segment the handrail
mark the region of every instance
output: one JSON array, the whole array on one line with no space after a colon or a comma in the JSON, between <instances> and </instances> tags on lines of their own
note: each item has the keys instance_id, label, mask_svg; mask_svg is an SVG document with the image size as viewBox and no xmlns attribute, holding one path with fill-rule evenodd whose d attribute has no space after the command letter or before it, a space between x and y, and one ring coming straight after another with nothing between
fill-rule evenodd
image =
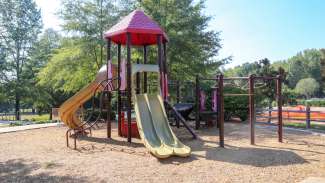
<instances>
[{"instance_id":1,"label":"handrail","mask_svg":"<svg viewBox=\"0 0 325 183\"><path fill-rule=\"evenodd\" d=\"M186 123L186 121L180 113L172 106L169 102L165 101L165 104L172 109L172 110L176 115L177 118L182 122L185 127L192 135L195 140L197 138L197 136L194 132Z\"/></svg>"}]
</instances>

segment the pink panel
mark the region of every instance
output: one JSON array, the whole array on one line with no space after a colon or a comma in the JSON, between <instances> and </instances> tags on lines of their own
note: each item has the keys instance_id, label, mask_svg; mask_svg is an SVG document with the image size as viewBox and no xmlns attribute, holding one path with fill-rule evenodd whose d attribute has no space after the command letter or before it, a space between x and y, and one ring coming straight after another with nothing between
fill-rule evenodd
<instances>
[{"instance_id":1,"label":"pink panel","mask_svg":"<svg viewBox=\"0 0 325 183\"><path fill-rule=\"evenodd\" d=\"M121 70L120 74L121 80L120 90L125 90L126 88L126 61L123 59L121 62Z\"/></svg>"},{"instance_id":2,"label":"pink panel","mask_svg":"<svg viewBox=\"0 0 325 183\"><path fill-rule=\"evenodd\" d=\"M212 110L216 112L217 110L217 90L214 90L212 93Z\"/></svg>"},{"instance_id":3,"label":"pink panel","mask_svg":"<svg viewBox=\"0 0 325 183\"><path fill-rule=\"evenodd\" d=\"M205 91L200 91L200 111L202 111L206 110L205 103L206 96L204 92Z\"/></svg>"}]
</instances>

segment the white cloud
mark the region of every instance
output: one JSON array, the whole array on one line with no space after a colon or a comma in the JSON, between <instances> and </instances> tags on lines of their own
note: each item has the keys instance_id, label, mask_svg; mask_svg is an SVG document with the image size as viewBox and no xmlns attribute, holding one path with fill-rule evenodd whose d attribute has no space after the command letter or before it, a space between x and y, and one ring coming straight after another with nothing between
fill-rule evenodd
<instances>
[{"instance_id":1,"label":"white cloud","mask_svg":"<svg viewBox=\"0 0 325 183\"><path fill-rule=\"evenodd\" d=\"M35 0L36 3L41 10L44 27L44 29L51 28L55 29L56 30L61 30L60 25L61 22L58 17L58 16L54 14L57 12L60 6L60 0Z\"/></svg>"}]
</instances>

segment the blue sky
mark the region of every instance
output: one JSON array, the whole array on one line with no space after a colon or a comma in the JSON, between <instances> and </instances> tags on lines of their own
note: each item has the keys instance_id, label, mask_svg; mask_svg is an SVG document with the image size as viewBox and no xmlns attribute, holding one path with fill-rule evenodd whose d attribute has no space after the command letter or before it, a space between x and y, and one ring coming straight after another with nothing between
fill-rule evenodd
<instances>
[{"instance_id":1,"label":"blue sky","mask_svg":"<svg viewBox=\"0 0 325 183\"><path fill-rule=\"evenodd\" d=\"M224 47L221 52L221 56L233 55L234 59L232 63L228 67L240 64L246 62L250 62L264 58L268 58L272 61L275 61L288 58L300 51L307 48L318 48L325 47L325 0L207 0L206 7L206 14L214 16L214 18L210 25L211 30L212 29L221 31L222 42Z\"/></svg>"},{"instance_id":2,"label":"blue sky","mask_svg":"<svg viewBox=\"0 0 325 183\"><path fill-rule=\"evenodd\" d=\"M213 16L209 29L220 31L222 40L223 48L220 53L220 58L228 56L233 56L233 62L225 67L232 67L247 62L252 62L264 58L268 58L272 61L282 60L290 57L294 55L298 52L308 48L320 48L325 47L325 0L207 0L205 14ZM55 14L60 5L60 1L56 0L36 0L36 2L42 10L44 24L44 28L52 28L59 30L60 21Z\"/></svg>"}]
</instances>

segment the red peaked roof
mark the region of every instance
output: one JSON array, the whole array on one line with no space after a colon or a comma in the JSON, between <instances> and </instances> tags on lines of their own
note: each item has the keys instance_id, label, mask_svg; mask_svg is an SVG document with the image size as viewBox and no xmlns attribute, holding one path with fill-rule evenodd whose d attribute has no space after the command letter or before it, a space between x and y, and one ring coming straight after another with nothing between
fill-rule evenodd
<instances>
[{"instance_id":1,"label":"red peaked roof","mask_svg":"<svg viewBox=\"0 0 325 183\"><path fill-rule=\"evenodd\" d=\"M158 24L149 17L141 10L135 10L125 17L118 23L106 32L105 31L104 37L107 39L111 39L114 43L125 45L126 43L126 34L131 32L131 45L148 45L157 44L157 35L162 35L162 42L168 42L168 37Z\"/></svg>"}]
</instances>

